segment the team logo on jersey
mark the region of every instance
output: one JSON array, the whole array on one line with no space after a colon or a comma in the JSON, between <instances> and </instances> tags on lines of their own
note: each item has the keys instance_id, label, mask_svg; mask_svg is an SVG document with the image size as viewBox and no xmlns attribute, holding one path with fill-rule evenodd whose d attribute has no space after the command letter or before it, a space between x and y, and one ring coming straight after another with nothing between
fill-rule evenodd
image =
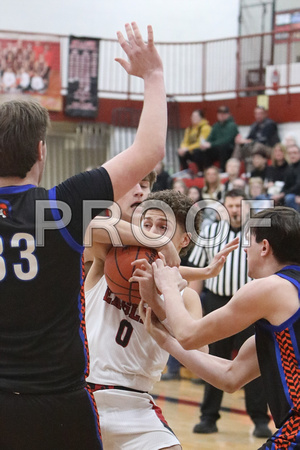
<instances>
[{"instance_id":1,"label":"team logo on jersey","mask_svg":"<svg viewBox=\"0 0 300 450\"><path fill-rule=\"evenodd\" d=\"M11 211L11 207L9 203L9 202L0 199L0 220L1 218L5 219L9 217Z\"/></svg>"}]
</instances>

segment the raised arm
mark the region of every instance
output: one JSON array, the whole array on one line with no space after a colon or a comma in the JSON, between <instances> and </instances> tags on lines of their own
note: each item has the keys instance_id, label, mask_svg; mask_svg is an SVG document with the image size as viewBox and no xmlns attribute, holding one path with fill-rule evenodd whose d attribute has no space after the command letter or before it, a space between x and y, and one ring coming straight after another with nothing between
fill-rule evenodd
<instances>
[{"instance_id":1,"label":"raised arm","mask_svg":"<svg viewBox=\"0 0 300 450\"><path fill-rule=\"evenodd\" d=\"M152 27L148 25L148 43L144 42L136 23L125 25L128 40L127 42L121 32L117 33L119 42L128 57L128 61L116 57L117 60L130 76L131 75L143 78L144 82L144 103L139 125L134 142L129 148L104 164L105 169L109 172L114 191L114 201L118 200L126 192L147 175L164 156L165 152L165 147L167 127L167 110L162 61L154 45Z\"/></svg>"}]
</instances>

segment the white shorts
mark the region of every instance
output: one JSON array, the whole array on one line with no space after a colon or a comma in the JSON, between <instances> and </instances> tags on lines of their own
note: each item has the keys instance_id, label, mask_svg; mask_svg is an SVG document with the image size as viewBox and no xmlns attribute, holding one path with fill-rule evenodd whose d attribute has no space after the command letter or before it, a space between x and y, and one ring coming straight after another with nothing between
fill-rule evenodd
<instances>
[{"instance_id":1,"label":"white shorts","mask_svg":"<svg viewBox=\"0 0 300 450\"><path fill-rule=\"evenodd\" d=\"M162 414L161 410L154 402L153 398L149 394L113 389L102 390L94 391L94 397L96 401L99 414L100 424L104 450L142 450L156 450L180 444L178 440L168 425Z\"/></svg>"}]
</instances>

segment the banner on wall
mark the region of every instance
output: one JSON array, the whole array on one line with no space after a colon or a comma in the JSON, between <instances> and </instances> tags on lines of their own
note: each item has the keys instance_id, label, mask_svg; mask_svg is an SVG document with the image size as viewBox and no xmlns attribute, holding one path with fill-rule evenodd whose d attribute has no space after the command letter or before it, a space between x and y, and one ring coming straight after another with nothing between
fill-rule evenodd
<instances>
[{"instance_id":1,"label":"banner on wall","mask_svg":"<svg viewBox=\"0 0 300 450\"><path fill-rule=\"evenodd\" d=\"M71 36L69 40L68 78L68 84L66 100L65 113L70 116L92 118L97 116L98 112L98 70L99 48L99 39L83 38L79 38Z\"/></svg>"},{"instance_id":2,"label":"banner on wall","mask_svg":"<svg viewBox=\"0 0 300 450\"><path fill-rule=\"evenodd\" d=\"M54 111L61 111L62 107L60 65L60 42L39 41L20 39L4 39L0 38L0 59L1 63L0 82L0 101L2 102L16 98L24 98L24 96L33 96L45 107L49 110Z\"/></svg>"}]
</instances>

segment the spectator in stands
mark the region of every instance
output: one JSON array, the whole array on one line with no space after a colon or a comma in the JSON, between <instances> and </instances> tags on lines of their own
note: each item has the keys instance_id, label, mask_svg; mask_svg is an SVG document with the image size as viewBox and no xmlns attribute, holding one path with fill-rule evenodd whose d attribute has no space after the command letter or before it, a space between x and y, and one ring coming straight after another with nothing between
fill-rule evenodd
<instances>
[{"instance_id":1,"label":"spectator in stands","mask_svg":"<svg viewBox=\"0 0 300 450\"><path fill-rule=\"evenodd\" d=\"M208 167L218 161L222 172L225 172L226 161L231 157L234 147L234 142L235 138L238 133L238 128L233 118L230 114L228 106L223 105L218 108L217 113L217 122L212 127L211 132L206 141L201 143L201 149L205 151L204 156L204 167Z\"/></svg>"},{"instance_id":2,"label":"spectator in stands","mask_svg":"<svg viewBox=\"0 0 300 450\"><path fill-rule=\"evenodd\" d=\"M204 175L204 186L201 190L201 196L200 200L216 200L220 202L224 201L225 188L221 181L219 170L216 166L211 166L205 170ZM207 226L218 220L218 215L215 209L214 209L208 207L203 210L203 219L201 227L203 229Z\"/></svg>"},{"instance_id":3,"label":"spectator in stands","mask_svg":"<svg viewBox=\"0 0 300 450\"><path fill-rule=\"evenodd\" d=\"M201 197L201 189L197 186L190 186L188 189L187 196L193 200L195 204Z\"/></svg>"},{"instance_id":4,"label":"spectator in stands","mask_svg":"<svg viewBox=\"0 0 300 450\"><path fill-rule=\"evenodd\" d=\"M292 207L298 210L300 202L300 148L295 145L287 147L287 151L288 157L290 163L286 173L284 181L284 185L280 193L270 196L275 202L275 204L282 204L282 202L287 206Z\"/></svg>"},{"instance_id":5,"label":"spectator in stands","mask_svg":"<svg viewBox=\"0 0 300 450\"><path fill-rule=\"evenodd\" d=\"M156 181L154 182L152 190L153 192L158 191L169 189L171 188L172 180L172 179L168 172L165 170L163 161L161 161L155 166L155 170L157 175Z\"/></svg>"},{"instance_id":6,"label":"spectator in stands","mask_svg":"<svg viewBox=\"0 0 300 450\"><path fill-rule=\"evenodd\" d=\"M173 189L178 191L186 195L188 190L187 186L183 180L181 179L175 179L173 180L172 189Z\"/></svg>"},{"instance_id":7,"label":"spectator in stands","mask_svg":"<svg viewBox=\"0 0 300 450\"><path fill-rule=\"evenodd\" d=\"M247 181L243 178L240 177L240 178L235 179L232 184L232 189L236 189L241 190L244 192L246 192L248 191L247 187L248 189ZM228 192L227 189L226 192Z\"/></svg>"},{"instance_id":8,"label":"spectator in stands","mask_svg":"<svg viewBox=\"0 0 300 450\"><path fill-rule=\"evenodd\" d=\"M225 186L225 190L228 191L233 189L233 181L240 177L241 163L237 158L231 158L226 162L225 171L227 175L227 180L224 185Z\"/></svg>"},{"instance_id":9,"label":"spectator in stands","mask_svg":"<svg viewBox=\"0 0 300 450\"><path fill-rule=\"evenodd\" d=\"M291 133L284 136L283 144L287 147L293 145L298 145L296 137L293 133Z\"/></svg>"},{"instance_id":10,"label":"spectator in stands","mask_svg":"<svg viewBox=\"0 0 300 450\"><path fill-rule=\"evenodd\" d=\"M261 177L263 181L267 178L268 166L268 155L264 145L258 144L251 158L252 160L253 169L251 172L251 177Z\"/></svg>"},{"instance_id":11,"label":"spectator in stands","mask_svg":"<svg viewBox=\"0 0 300 450\"><path fill-rule=\"evenodd\" d=\"M272 163L268 167L267 171L266 180L267 193L270 195L278 194L281 190L284 184L286 174L289 167L286 147L283 144L279 143L272 148L271 155L271 159Z\"/></svg>"},{"instance_id":12,"label":"spectator in stands","mask_svg":"<svg viewBox=\"0 0 300 450\"><path fill-rule=\"evenodd\" d=\"M263 180L261 177L251 177L248 181L248 183L249 199L252 200L251 207L253 209L257 212L261 209L271 207L272 205L265 202L268 202L268 198L266 197L266 193Z\"/></svg>"},{"instance_id":13,"label":"spectator in stands","mask_svg":"<svg viewBox=\"0 0 300 450\"><path fill-rule=\"evenodd\" d=\"M196 163L199 171L203 171L203 154L200 148L200 143L207 138L210 133L211 129L208 121L204 117L204 112L201 110L194 110L191 116L191 125L185 130L184 137L178 150L179 159L181 168L182 171L188 169L188 162L191 161Z\"/></svg>"},{"instance_id":14,"label":"spectator in stands","mask_svg":"<svg viewBox=\"0 0 300 450\"><path fill-rule=\"evenodd\" d=\"M280 142L278 131L277 123L268 117L268 112L263 106L255 106L254 112L255 122L251 126L247 137L243 138L241 134L238 134L235 139L235 149L233 155L245 161L246 171L248 172L252 171L250 158L256 148L256 144L260 144L265 145L268 156L270 157L271 149L276 143Z\"/></svg>"},{"instance_id":15,"label":"spectator in stands","mask_svg":"<svg viewBox=\"0 0 300 450\"><path fill-rule=\"evenodd\" d=\"M225 191L224 186L221 182L220 173L218 167L212 166L205 170L204 175L204 186L201 190L201 199L211 199L216 200L223 201L224 191Z\"/></svg>"}]
</instances>

